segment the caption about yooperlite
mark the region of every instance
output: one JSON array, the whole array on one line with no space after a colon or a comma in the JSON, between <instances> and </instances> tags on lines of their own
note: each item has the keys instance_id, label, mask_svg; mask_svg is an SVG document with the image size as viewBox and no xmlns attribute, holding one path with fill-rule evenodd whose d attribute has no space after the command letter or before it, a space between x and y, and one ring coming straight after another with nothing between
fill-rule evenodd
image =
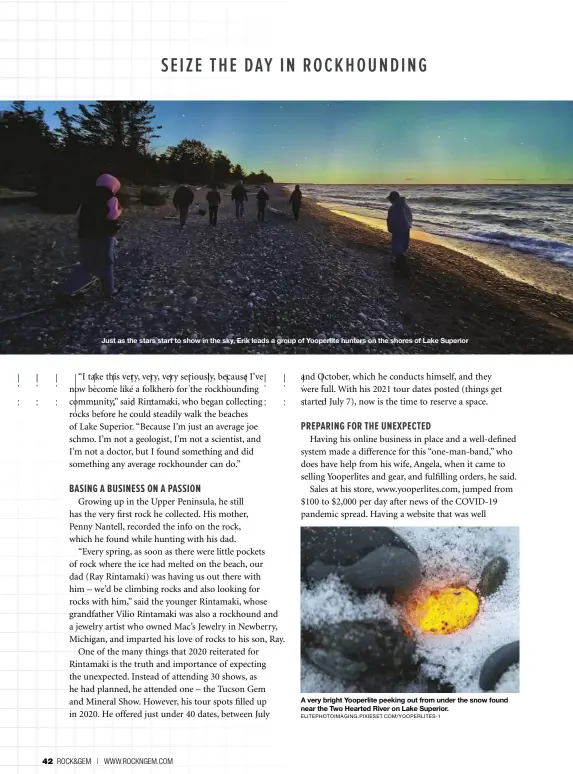
<instances>
[{"instance_id":1,"label":"caption about yooperlite","mask_svg":"<svg viewBox=\"0 0 573 774\"><path fill-rule=\"evenodd\" d=\"M318 697L301 697L301 717L307 719L320 717L327 718L389 718L411 718L438 719L454 705L461 704L509 704L509 697L492 696L466 697L462 696L450 697L399 697L391 696L367 697L345 696L322 696Z\"/></svg>"}]
</instances>

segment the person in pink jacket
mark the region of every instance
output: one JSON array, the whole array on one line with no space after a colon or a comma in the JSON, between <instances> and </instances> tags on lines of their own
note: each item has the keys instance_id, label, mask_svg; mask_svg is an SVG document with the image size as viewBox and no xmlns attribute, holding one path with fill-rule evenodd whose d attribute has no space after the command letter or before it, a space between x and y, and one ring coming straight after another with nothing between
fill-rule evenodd
<instances>
[{"instance_id":1,"label":"person in pink jacket","mask_svg":"<svg viewBox=\"0 0 573 774\"><path fill-rule=\"evenodd\" d=\"M93 276L98 277L101 281L104 294L111 297L114 293L114 270L115 250L117 242L115 235L119 227L117 222L123 211L117 197L121 184L116 178L108 174L101 174L96 181L95 187L84 199L78 211L78 233L80 249L80 262L62 286L61 295L70 296L89 282Z\"/></svg>"}]
</instances>

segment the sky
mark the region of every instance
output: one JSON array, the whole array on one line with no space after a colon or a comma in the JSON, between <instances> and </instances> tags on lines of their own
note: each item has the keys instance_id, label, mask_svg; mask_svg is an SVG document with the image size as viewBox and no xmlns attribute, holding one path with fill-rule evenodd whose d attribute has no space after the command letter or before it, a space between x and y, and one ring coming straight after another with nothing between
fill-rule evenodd
<instances>
[{"instance_id":1,"label":"sky","mask_svg":"<svg viewBox=\"0 0 573 774\"><path fill-rule=\"evenodd\" d=\"M484 183L573 183L573 102L188 102L155 102L157 122L163 126L153 147L159 152L185 138L201 140L214 150L220 149L247 171L264 169L278 182L321 183L427 183L461 184ZM77 102L27 102L29 110L41 104L51 127L59 123L53 112L64 104L72 114L77 111ZM8 108L9 103L0 103L0 110Z\"/></svg>"}]
</instances>

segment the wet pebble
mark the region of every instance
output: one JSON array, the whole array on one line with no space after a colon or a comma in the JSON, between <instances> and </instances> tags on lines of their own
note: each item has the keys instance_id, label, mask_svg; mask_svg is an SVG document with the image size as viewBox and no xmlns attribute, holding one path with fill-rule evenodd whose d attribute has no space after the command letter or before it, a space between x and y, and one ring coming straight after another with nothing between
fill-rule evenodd
<instances>
[{"instance_id":1,"label":"wet pebble","mask_svg":"<svg viewBox=\"0 0 573 774\"><path fill-rule=\"evenodd\" d=\"M479 686L483 692L493 691L500 680L507 670L515 664L519 663L519 641L515 641L499 648L488 657L484 663L481 670L479 680Z\"/></svg>"},{"instance_id":2,"label":"wet pebble","mask_svg":"<svg viewBox=\"0 0 573 774\"><path fill-rule=\"evenodd\" d=\"M315 630L304 630L302 643L303 653L310 663L330 676L345 682L355 684L369 690L381 690L394 688L414 671L415 647L413 641L407 637L399 625L387 620L367 620L365 621L344 621L334 624L327 625Z\"/></svg>"},{"instance_id":3,"label":"wet pebble","mask_svg":"<svg viewBox=\"0 0 573 774\"><path fill-rule=\"evenodd\" d=\"M303 528L301 538L301 549L303 578L309 581L320 581L333 574L359 592L384 592L390 594L411 592L421 581L421 565L414 549L391 529L383 527L345 528Z\"/></svg>"},{"instance_id":4,"label":"wet pebble","mask_svg":"<svg viewBox=\"0 0 573 774\"><path fill-rule=\"evenodd\" d=\"M477 591L480 596L485 598L490 596L496 592L502 585L506 577L508 569L508 563L506 559L502 557L495 557L487 563L483 570L477 587Z\"/></svg>"}]
</instances>

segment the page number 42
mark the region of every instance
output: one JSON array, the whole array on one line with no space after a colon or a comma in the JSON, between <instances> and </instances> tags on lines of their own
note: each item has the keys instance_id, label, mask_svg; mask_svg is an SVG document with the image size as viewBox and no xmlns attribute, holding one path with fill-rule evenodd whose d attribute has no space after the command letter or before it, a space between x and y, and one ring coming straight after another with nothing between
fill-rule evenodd
<instances>
[{"instance_id":1,"label":"page number 42","mask_svg":"<svg viewBox=\"0 0 573 774\"><path fill-rule=\"evenodd\" d=\"M43 764L53 764L53 758L44 758L42 761Z\"/></svg>"}]
</instances>

